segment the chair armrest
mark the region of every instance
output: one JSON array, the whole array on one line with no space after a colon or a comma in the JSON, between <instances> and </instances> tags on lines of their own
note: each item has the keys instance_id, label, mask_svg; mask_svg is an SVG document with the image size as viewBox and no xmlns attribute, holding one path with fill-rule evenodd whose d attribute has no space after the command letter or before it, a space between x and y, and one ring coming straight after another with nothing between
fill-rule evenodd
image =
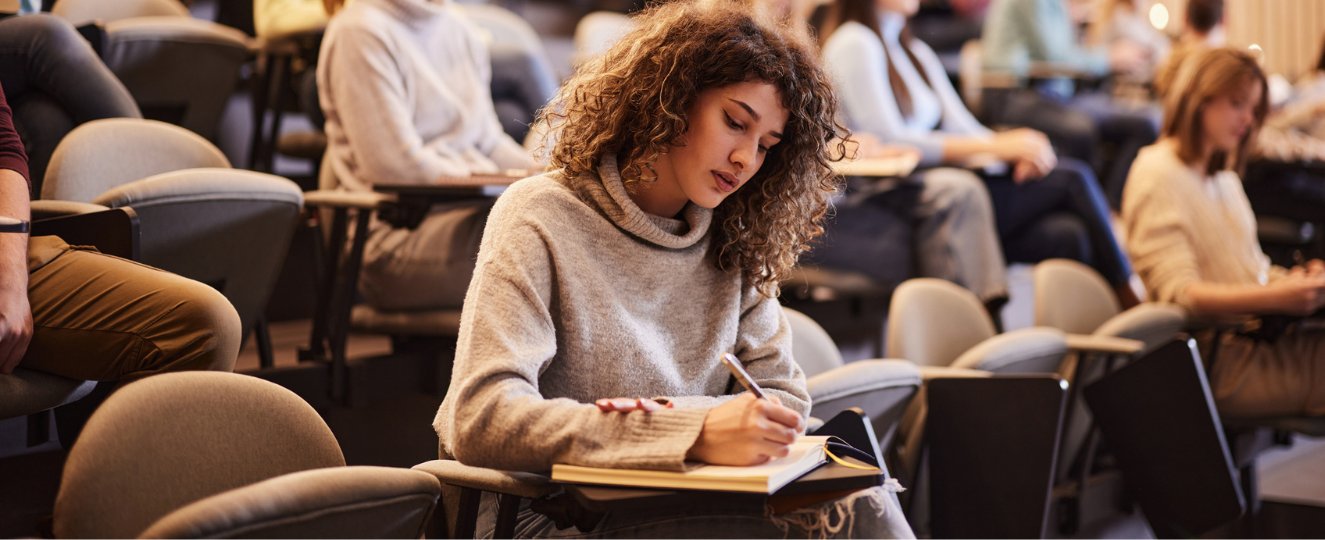
<instances>
[{"instance_id":1,"label":"chair armrest","mask_svg":"<svg viewBox=\"0 0 1325 540\"><path fill-rule=\"evenodd\" d=\"M71 245L93 246L103 253L135 261L139 259L140 237L138 216L132 207L116 208L33 221L32 236L57 236Z\"/></svg>"},{"instance_id":2,"label":"chair armrest","mask_svg":"<svg viewBox=\"0 0 1325 540\"><path fill-rule=\"evenodd\" d=\"M287 474L204 498L165 515L141 534L140 538L210 538L351 537L415 538L423 536L423 527L435 507L441 489L437 479L416 471L384 467L353 466L316 469Z\"/></svg>"},{"instance_id":3,"label":"chair armrest","mask_svg":"<svg viewBox=\"0 0 1325 540\"><path fill-rule=\"evenodd\" d=\"M1186 311L1180 306L1168 303L1146 302L1131 308L1107 320L1093 332L1094 335L1113 336L1139 340L1145 343L1145 350L1151 350L1173 339L1187 324Z\"/></svg>"},{"instance_id":4,"label":"chair armrest","mask_svg":"<svg viewBox=\"0 0 1325 540\"><path fill-rule=\"evenodd\" d=\"M1133 355L1142 351L1145 347L1145 343L1138 340L1109 336L1096 335L1067 334L1066 339L1067 347L1074 351Z\"/></svg>"},{"instance_id":5,"label":"chair armrest","mask_svg":"<svg viewBox=\"0 0 1325 540\"><path fill-rule=\"evenodd\" d=\"M830 400L881 389L908 386L918 388L922 381L918 366L910 362L902 360L860 360L831 370L809 378L807 382L807 390L815 402Z\"/></svg>"},{"instance_id":6,"label":"chair armrest","mask_svg":"<svg viewBox=\"0 0 1325 540\"><path fill-rule=\"evenodd\" d=\"M31 217L33 221L65 216L103 211L110 209L103 205L81 202L58 200L36 200L31 202Z\"/></svg>"},{"instance_id":7,"label":"chair armrest","mask_svg":"<svg viewBox=\"0 0 1325 540\"><path fill-rule=\"evenodd\" d=\"M392 194L377 192L354 192L338 190L317 190L304 193L304 201L306 206L313 207L338 208L371 209L379 208L383 203L396 201L396 197Z\"/></svg>"},{"instance_id":8,"label":"chair armrest","mask_svg":"<svg viewBox=\"0 0 1325 540\"><path fill-rule=\"evenodd\" d=\"M985 340L961 355L952 363L952 367L969 368L1002 373L1056 373L1063 357L1068 351L1065 334L1060 330L1044 327L1034 327L997 335Z\"/></svg>"},{"instance_id":9,"label":"chair armrest","mask_svg":"<svg viewBox=\"0 0 1325 540\"><path fill-rule=\"evenodd\" d=\"M812 416L807 419L807 428L806 433L813 433L824 425L825 421Z\"/></svg>"},{"instance_id":10,"label":"chair armrest","mask_svg":"<svg viewBox=\"0 0 1325 540\"><path fill-rule=\"evenodd\" d=\"M927 382L932 380L950 378L987 378L993 375L991 372L977 369L961 368L945 366L917 366L919 370L923 380Z\"/></svg>"},{"instance_id":11,"label":"chair armrest","mask_svg":"<svg viewBox=\"0 0 1325 540\"><path fill-rule=\"evenodd\" d=\"M548 476L524 472L504 471L464 465L455 460L433 460L416 465L411 469L432 474L442 483L479 490L534 499L544 496L555 490Z\"/></svg>"}]
</instances>

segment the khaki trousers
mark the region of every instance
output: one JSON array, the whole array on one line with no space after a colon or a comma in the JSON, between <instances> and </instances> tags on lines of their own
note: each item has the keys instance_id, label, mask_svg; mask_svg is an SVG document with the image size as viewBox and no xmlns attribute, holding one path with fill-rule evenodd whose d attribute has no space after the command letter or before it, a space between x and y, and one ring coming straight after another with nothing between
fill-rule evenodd
<instances>
[{"instance_id":1,"label":"khaki trousers","mask_svg":"<svg viewBox=\"0 0 1325 540\"><path fill-rule=\"evenodd\" d=\"M164 371L198 370L232 371L242 337L238 315L224 296L210 287L174 274L84 248L72 247L55 236L31 237L29 244L29 297L34 323L34 333L20 366L83 380L132 380Z\"/></svg>"},{"instance_id":2,"label":"khaki trousers","mask_svg":"<svg viewBox=\"0 0 1325 540\"><path fill-rule=\"evenodd\" d=\"M359 284L360 290L368 304L378 309L389 311L440 309L457 309L461 307L474 270L484 227L493 204L491 200L478 201L436 206L416 229L393 228L384 222L376 222L365 245L364 264Z\"/></svg>"},{"instance_id":3,"label":"khaki trousers","mask_svg":"<svg viewBox=\"0 0 1325 540\"><path fill-rule=\"evenodd\" d=\"M1325 332L1318 330L1287 332L1272 343L1257 341L1241 335L1224 335L1209 378L1212 393L1219 411L1224 415L1248 417L1309 415L1314 416L1325 415ZM1201 342L1203 355L1208 354L1211 337L1207 334Z\"/></svg>"}]
</instances>

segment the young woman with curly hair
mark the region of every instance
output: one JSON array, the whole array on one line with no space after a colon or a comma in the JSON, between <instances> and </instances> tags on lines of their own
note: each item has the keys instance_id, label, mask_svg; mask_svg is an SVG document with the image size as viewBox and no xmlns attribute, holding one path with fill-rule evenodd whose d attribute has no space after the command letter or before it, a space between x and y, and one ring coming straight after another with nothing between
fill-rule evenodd
<instances>
[{"instance_id":1,"label":"young woman with curly hair","mask_svg":"<svg viewBox=\"0 0 1325 540\"><path fill-rule=\"evenodd\" d=\"M837 184L830 166L830 142L840 135L834 95L808 44L773 23L725 1L698 3L681 0L650 8L638 17L635 29L569 81L542 120L558 123L559 137L550 157L555 171L514 184L499 199L488 222L464 308L451 385L435 421L442 455L469 465L516 471L547 471L554 464L682 470L687 459L726 465L752 465L788 454L788 446L805 428L810 402L804 376L791 357L790 328L776 299L778 283L822 228L820 224ZM776 518L760 504L739 501L608 514L585 533L590 537L746 537L831 535L912 536L895 499L878 487ZM770 399L735 394L718 359L724 353L736 354ZM520 515L517 536L580 535L576 529L557 530L550 518L525 509Z\"/></svg>"}]
</instances>

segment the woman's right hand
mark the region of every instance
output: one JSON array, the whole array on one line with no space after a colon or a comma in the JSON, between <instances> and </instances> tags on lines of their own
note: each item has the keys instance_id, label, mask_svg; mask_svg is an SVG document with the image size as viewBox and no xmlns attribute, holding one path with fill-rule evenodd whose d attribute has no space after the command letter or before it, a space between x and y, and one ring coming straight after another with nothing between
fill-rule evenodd
<instances>
[{"instance_id":1,"label":"woman's right hand","mask_svg":"<svg viewBox=\"0 0 1325 540\"><path fill-rule=\"evenodd\" d=\"M805 428L805 423L800 414L780 404L776 397L770 396L766 399L759 399L748 392L710 410L706 417L699 437L687 453L687 458L717 465L745 466L756 465L788 455L790 445Z\"/></svg>"},{"instance_id":2,"label":"woman's right hand","mask_svg":"<svg viewBox=\"0 0 1325 540\"><path fill-rule=\"evenodd\" d=\"M1308 262L1306 267L1298 266L1292 268L1287 276L1273 283L1268 287L1273 293L1273 303L1282 313L1301 316L1311 315L1325 306L1325 263L1318 259Z\"/></svg>"},{"instance_id":3,"label":"woman's right hand","mask_svg":"<svg viewBox=\"0 0 1325 540\"><path fill-rule=\"evenodd\" d=\"M1014 167L1013 179L1018 182L1045 176L1057 165L1057 158L1047 137L1041 132L1027 128L1019 128L1009 131L996 133L993 142L994 151L998 158L1012 163Z\"/></svg>"}]
</instances>

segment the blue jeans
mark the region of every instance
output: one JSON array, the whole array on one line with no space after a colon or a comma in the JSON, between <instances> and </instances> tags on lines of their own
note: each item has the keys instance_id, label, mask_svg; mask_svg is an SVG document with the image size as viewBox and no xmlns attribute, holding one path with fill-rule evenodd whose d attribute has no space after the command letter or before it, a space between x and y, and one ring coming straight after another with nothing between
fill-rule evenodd
<instances>
[{"instance_id":1,"label":"blue jeans","mask_svg":"<svg viewBox=\"0 0 1325 540\"><path fill-rule=\"evenodd\" d=\"M1017 184L1007 175L986 177L1004 253L1009 261L1032 263L1051 258L1067 258L1080 261L1093 267L1115 286L1127 284L1132 272L1130 262L1113 233L1110 223L1110 212L1104 195L1088 166L1077 160L1063 158L1056 169L1043 178Z\"/></svg>"},{"instance_id":2,"label":"blue jeans","mask_svg":"<svg viewBox=\"0 0 1325 540\"><path fill-rule=\"evenodd\" d=\"M527 510L520 512L515 534L517 538L915 538L894 495L880 486L851 494L844 497L777 516L772 515L760 500L747 498L726 499L710 496L694 504L674 505L654 510L622 512L608 512L592 530L584 533L574 527L558 530L550 518Z\"/></svg>"},{"instance_id":3,"label":"blue jeans","mask_svg":"<svg viewBox=\"0 0 1325 540\"><path fill-rule=\"evenodd\" d=\"M141 113L132 96L71 24L59 17L44 13L0 18L0 84L14 112L15 127L23 141L28 157L34 195L39 194L46 167L56 146L67 132L81 123L102 118L125 117L142 118Z\"/></svg>"}]
</instances>

